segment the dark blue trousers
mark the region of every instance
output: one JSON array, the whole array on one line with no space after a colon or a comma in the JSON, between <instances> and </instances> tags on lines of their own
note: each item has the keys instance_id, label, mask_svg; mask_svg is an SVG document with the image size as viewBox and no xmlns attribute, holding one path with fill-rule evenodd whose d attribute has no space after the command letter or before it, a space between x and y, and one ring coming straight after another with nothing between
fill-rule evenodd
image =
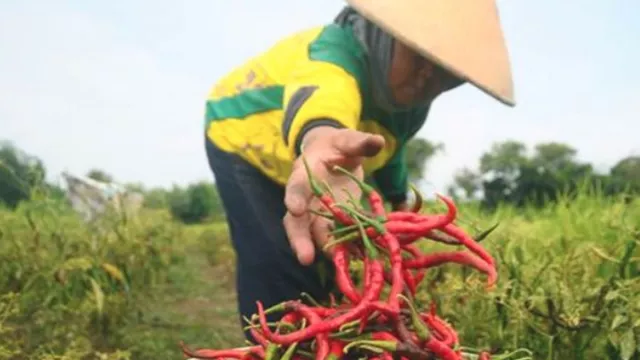
<instances>
[{"instance_id":1,"label":"dark blue trousers","mask_svg":"<svg viewBox=\"0 0 640 360\"><path fill-rule=\"evenodd\" d=\"M272 181L240 157L221 150L205 139L205 147L210 167L215 179L215 185L220 195L225 211L232 244L237 256L236 269L236 283L240 321L244 327L243 316L250 318L252 314L257 313L256 301L260 300L266 308L286 300L299 299L302 292L306 292L319 301L327 300L329 292L333 290L333 264L317 250L316 262L310 266L301 265L291 249L282 223L286 210L284 203L284 187ZM250 333L244 332L247 339L252 340ZM277 316L267 318L271 321L277 320ZM322 266L325 277L318 270Z\"/></svg>"}]
</instances>

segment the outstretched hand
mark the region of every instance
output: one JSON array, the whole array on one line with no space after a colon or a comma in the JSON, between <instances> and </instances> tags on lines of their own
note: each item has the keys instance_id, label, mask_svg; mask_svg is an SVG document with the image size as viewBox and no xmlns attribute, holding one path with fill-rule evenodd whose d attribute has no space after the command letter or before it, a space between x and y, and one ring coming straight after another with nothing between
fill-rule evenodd
<instances>
[{"instance_id":1,"label":"outstretched hand","mask_svg":"<svg viewBox=\"0 0 640 360\"><path fill-rule=\"evenodd\" d=\"M292 172L285 189L285 205L288 211L283 220L285 229L291 246L302 264L307 265L314 261L316 244L319 248L325 244L328 238L330 221L308 211L313 209L320 210L322 205L314 198L303 160L307 162L309 169L317 181L326 183L335 190L336 201L340 202L346 199L347 195L342 189L346 190L356 198L360 198L360 190L356 184L345 175L332 170L335 165L344 168L362 180L363 174L362 164L365 158L374 156L384 147L384 138L379 135L370 134L350 129L338 129L326 127L311 130L305 137L303 154L294 162Z\"/></svg>"}]
</instances>

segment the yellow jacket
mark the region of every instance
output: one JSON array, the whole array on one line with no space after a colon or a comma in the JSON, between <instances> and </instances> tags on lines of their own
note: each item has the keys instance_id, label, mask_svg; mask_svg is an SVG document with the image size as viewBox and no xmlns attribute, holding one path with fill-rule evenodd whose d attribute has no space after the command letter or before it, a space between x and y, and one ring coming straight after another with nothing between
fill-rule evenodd
<instances>
[{"instance_id":1,"label":"yellow jacket","mask_svg":"<svg viewBox=\"0 0 640 360\"><path fill-rule=\"evenodd\" d=\"M270 49L234 70L214 86L207 98L205 124L207 138L222 150L239 155L277 183L286 184L295 158L298 154L301 135L311 127L322 124L344 127L382 135L386 140L386 147L375 157L365 160L364 169L367 176L371 176L386 200L395 203L405 200L408 187L404 154L405 144L420 128L426 120L428 108L419 108L405 112L389 114L377 108L373 102L368 82L367 54L349 28L332 24L302 31L282 40Z\"/></svg>"}]
</instances>

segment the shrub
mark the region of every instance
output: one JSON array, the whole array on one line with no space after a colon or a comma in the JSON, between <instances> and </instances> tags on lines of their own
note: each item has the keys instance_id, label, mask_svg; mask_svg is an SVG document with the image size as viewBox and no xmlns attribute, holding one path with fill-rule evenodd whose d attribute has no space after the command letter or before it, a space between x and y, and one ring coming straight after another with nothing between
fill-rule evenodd
<instances>
[{"instance_id":1,"label":"shrub","mask_svg":"<svg viewBox=\"0 0 640 360\"><path fill-rule=\"evenodd\" d=\"M182 227L171 220L169 212L145 211L135 218L125 218L110 214L94 223L86 224L64 202L41 197L20 203L15 211L0 210L0 282L0 334L1 338L11 340L0 347L0 358L76 359L101 356L105 359L129 359L128 351L118 349L119 340L115 335L117 329L136 317L145 293L156 285L170 282L168 269L183 262Z\"/></svg>"}]
</instances>

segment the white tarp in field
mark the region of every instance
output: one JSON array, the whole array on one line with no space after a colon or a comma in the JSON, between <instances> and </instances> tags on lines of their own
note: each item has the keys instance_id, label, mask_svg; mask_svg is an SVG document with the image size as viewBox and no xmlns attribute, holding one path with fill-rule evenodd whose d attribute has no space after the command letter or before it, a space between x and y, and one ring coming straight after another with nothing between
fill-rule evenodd
<instances>
[{"instance_id":1,"label":"white tarp in field","mask_svg":"<svg viewBox=\"0 0 640 360\"><path fill-rule=\"evenodd\" d=\"M134 192L128 191L121 185L114 183L106 183L97 181L87 177L73 175L65 171L62 176L67 184L67 195L74 209L87 221L92 221L102 214L110 207L118 212L123 212L129 215L135 213L142 206L143 198L142 194Z\"/></svg>"}]
</instances>

